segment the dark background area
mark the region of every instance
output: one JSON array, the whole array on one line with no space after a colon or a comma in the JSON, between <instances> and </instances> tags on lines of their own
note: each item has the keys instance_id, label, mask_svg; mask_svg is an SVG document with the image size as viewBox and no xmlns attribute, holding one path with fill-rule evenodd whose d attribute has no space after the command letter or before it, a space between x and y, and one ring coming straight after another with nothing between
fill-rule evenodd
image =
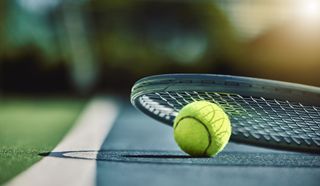
<instances>
[{"instance_id":1,"label":"dark background area","mask_svg":"<svg viewBox=\"0 0 320 186\"><path fill-rule=\"evenodd\" d=\"M2 95L22 94L31 95L89 95L104 92L122 94L129 94L131 87L136 80L145 76L166 73L206 73L227 74L265 78L320 86L320 75L318 71L320 67L320 7L318 1L309 0L301 2L297 1L276 0L268 1L263 0L253 1L248 0L240 1L184 1L180 0L172 1L141 0L111 1L94 0L80 1L45 0L41 1L31 0L0 1L0 89Z\"/></svg>"}]
</instances>

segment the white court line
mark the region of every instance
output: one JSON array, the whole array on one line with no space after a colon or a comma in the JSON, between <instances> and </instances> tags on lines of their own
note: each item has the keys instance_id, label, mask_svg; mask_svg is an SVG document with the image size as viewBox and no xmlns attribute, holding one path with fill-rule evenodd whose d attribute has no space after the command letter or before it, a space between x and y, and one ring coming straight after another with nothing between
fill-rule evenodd
<instances>
[{"instance_id":1,"label":"white court line","mask_svg":"<svg viewBox=\"0 0 320 186\"><path fill-rule=\"evenodd\" d=\"M59 158L47 156L6 184L12 186L28 185L37 186L52 186L75 185L80 186L95 185L96 173L96 161L92 160L87 160L63 158ZM98 151L109 132L117 116L118 110L116 103L106 99L93 99L85 109L74 127L66 136L62 141L52 152L71 151L85 151L90 150Z\"/></svg>"}]
</instances>

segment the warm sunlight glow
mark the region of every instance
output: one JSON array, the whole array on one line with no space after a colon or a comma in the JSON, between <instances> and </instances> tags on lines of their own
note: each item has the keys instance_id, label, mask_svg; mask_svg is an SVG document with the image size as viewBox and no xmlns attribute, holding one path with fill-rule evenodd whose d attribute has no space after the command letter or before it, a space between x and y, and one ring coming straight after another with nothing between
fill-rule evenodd
<instances>
[{"instance_id":1,"label":"warm sunlight glow","mask_svg":"<svg viewBox=\"0 0 320 186\"><path fill-rule=\"evenodd\" d=\"M306 1L302 1L299 8L300 9L299 14L300 12L300 17L304 19L306 21L315 20L319 20L320 18L320 2L317 0L308 0Z\"/></svg>"}]
</instances>

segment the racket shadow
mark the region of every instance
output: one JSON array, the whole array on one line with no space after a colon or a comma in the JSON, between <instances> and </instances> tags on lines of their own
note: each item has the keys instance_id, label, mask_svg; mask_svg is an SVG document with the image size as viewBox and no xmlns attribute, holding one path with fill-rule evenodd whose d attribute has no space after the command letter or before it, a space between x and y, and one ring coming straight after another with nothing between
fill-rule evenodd
<instances>
[{"instance_id":1,"label":"racket shadow","mask_svg":"<svg viewBox=\"0 0 320 186\"><path fill-rule=\"evenodd\" d=\"M240 167L299 167L320 168L320 156L306 153L284 153L238 152L222 152L213 158L203 157L197 157L195 158L181 153L177 151L163 151L141 150L98 150L100 151L92 150L86 150L82 151L72 151L50 152L39 153L40 156L44 156L60 158L86 160L104 162L134 163L145 164L183 165L194 166L217 166Z\"/></svg>"},{"instance_id":2,"label":"racket shadow","mask_svg":"<svg viewBox=\"0 0 320 186\"><path fill-rule=\"evenodd\" d=\"M193 157L186 155L159 155L149 154L145 154L143 155L123 155L123 157L128 158L142 158L151 159L149 158L156 159L193 159ZM206 157L196 157L199 158L208 158Z\"/></svg>"},{"instance_id":3,"label":"racket shadow","mask_svg":"<svg viewBox=\"0 0 320 186\"><path fill-rule=\"evenodd\" d=\"M138 151L133 151L132 155L130 150L125 151L111 150L101 150L97 151L91 150L86 150L82 151L72 151L50 152L45 152L37 154L40 156L46 157L45 156L61 158L83 159L102 161L109 161L110 155L113 157L114 156L118 156L124 158L134 158L155 159L193 159L195 158L188 155L178 154L173 154L169 152L167 153L169 154L158 154L162 152L163 151L159 151L159 153L155 152L147 154L134 154ZM196 157L199 158L209 158L207 157Z\"/></svg>"}]
</instances>

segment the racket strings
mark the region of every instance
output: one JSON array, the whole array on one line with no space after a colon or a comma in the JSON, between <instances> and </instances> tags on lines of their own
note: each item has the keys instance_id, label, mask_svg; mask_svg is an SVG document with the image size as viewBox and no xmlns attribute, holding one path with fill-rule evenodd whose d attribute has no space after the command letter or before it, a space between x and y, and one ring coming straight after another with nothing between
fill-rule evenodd
<instances>
[{"instance_id":1,"label":"racket strings","mask_svg":"<svg viewBox=\"0 0 320 186\"><path fill-rule=\"evenodd\" d=\"M284 100L268 99L261 97L243 96L235 94L189 91L176 91L174 92L161 92L146 94L140 97L139 101L144 108L164 119L172 122L179 111L185 105L194 101L205 100L213 102L220 106L230 116L233 127L233 135L242 135L246 137L252 137L258 139L263 138L266 140L272 140L278 142L282 140L286 141L288 144L292 143L301 144L302 142L308 144L315 144L320 147L320 108L315 106L310 106Z\"/></svg>"}]
</instances>

